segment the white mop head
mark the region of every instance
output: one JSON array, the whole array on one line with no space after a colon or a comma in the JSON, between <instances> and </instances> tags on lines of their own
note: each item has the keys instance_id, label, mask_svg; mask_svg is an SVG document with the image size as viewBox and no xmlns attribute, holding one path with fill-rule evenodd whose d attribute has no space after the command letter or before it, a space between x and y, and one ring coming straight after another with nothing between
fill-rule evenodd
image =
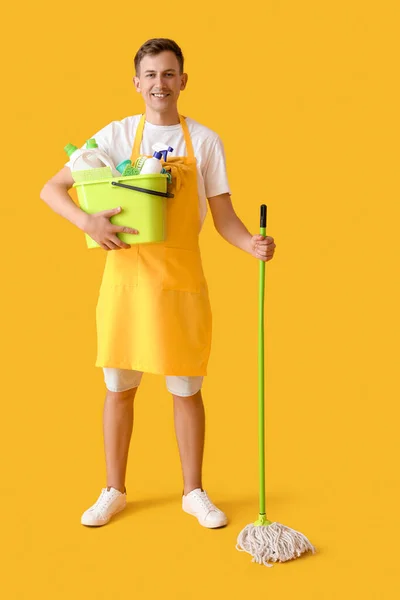
<instances>
[{"instance_id":1,"label":"white mop head","mask_svg":"<svg viewBox=\"0 0 400 600\"><path fill-rule=\"evenodd\" d=\"M248 553L253 557L252 561L270 567L274 566L269 562L284 562L298 557L303 553L310 551L314 554L316 550L309 541L303 534L281 524L276 522L267 525L257 525L251 524L246 526L240 533L237 539L236 549L240 551L244 551Z\"/></svg>"}]
</instances>

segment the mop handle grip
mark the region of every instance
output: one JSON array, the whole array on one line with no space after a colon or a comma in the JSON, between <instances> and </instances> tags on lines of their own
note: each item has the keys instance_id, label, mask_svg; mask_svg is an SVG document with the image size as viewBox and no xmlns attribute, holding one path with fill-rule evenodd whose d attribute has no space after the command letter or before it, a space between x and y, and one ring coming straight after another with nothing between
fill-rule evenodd
<instances>
[{"instance_id":1,"label":"mop handle grip","mask_svg":"<svg viewBox=\"0 0 400 600\"><path fill-rule=\"evenodd\" d=\"M260 208L260 228L266 228L267 226L267 207L264 203Z\"/></svg>"}]
</instances>

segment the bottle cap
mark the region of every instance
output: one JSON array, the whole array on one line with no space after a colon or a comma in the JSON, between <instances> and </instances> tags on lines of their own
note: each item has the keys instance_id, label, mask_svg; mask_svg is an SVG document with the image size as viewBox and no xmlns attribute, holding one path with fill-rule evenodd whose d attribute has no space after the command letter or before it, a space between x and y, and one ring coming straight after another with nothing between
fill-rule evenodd
<instances>
[{"instance_id":1,"label":"bottle cap","mask_svg":"<svg viewBox=\"0 0 400 600\"><path fill-rule=\"evenodd\" d=\"M89 149L94 148L98 148L98 145L95 139L93 138L91 139L89 139L86 143L86 148Z\"/></svg>"},{"instance_id":2,"label":"bottle cap","mask_svg":"<svg viewBox=\"0 0 400 600\"><path fill-rule=\"evenodd\" d=\"M69 157L78 149L76 146L70 143L64 147L64 149L68 156Z\"/></svg>"}]
</instances>

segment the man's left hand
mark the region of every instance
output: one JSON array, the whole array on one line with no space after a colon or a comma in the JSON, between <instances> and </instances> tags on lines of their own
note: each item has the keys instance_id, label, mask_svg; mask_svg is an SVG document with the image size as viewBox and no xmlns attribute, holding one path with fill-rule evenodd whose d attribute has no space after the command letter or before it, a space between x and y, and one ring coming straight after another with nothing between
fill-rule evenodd
<instances>
[{"instance_id":1,"label":"man's left hand","mask_svg":"<svg viewBox=\"0 0 400 600\"><path fill-rule=\"evenodd\" d=\"M269 236L255 235L251 238L251 254L256 258L265 262L270 260L273 258L276 246L274 242L274 238Z\"/></svg>"}]
</instances>

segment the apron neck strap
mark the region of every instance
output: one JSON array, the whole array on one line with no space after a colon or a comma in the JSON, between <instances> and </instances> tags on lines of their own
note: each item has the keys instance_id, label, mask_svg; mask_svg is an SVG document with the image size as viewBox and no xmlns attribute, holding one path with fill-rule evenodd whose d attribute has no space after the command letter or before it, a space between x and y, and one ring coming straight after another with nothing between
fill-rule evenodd
<instances>
[{"instance_id":1,"label":"apron neck strap","mask_svg":"<svg viewBox=\"0 0 400 600\"><path fill-rule=\"evenodd\" d=\"M140 154L140 148L142 140L144 127L145 123L145 114L143 114L141 118L138 126L136 132L134 144L132 152L131 161L133 165L136 160ZM183 116L179 115L180 123L182 127L188 156L190 158L194 158L194 152L192 143L188 128L186 121Z\"/></svg>"}]
</instances>

